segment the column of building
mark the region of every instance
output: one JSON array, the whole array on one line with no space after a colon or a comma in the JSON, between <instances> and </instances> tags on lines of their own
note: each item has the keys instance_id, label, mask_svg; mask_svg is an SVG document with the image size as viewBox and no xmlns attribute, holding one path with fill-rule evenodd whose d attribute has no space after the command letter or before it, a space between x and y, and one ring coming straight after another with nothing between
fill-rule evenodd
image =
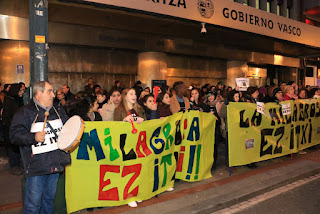
<instances>
[{"instance_id":1,"label":"column of building","mask_svg":"<svg viewBox=\"0 0 320 214\"><path fill-rule=\"evenodd\" d=\"M140 80L144 88L145 87L152 87L152 80L166 80L167 78L167 58L165 53L157 52L143 52L138 55L138 80Z\"/></svg>"},{"instance_id":2,"label":"column of building","mask_svg":"<svg viewBox=\"0 0 320 214\"><path fill-rule=\"evenodd\" d=\"M257 4L256 6L256 0L248 0L248 6L256 8Z\"/></svg>"},{"instance_id":3,"label":"column of building","mask_svg":"<svg viewBox=\"0 0 320 214\"><path fill-rule=\"evenodd\" d=\"M298 20L299 22L300 18L299 12L300 4L300 0L292 0L292 5L290 9L290 18L296 20Z\"/></svg>"},{"instance_id":4,"label":"column of building","mask_svg":"<svg viewBox=\"0 0 320 214\"><path fill-rule=\"evenodd\" d=\"M248 69L247 62L243 61L228 61L227 64L227 78L226 85L230 86L234 88L235 88L236 85L235 78L245 77L246 73Z\"/></svg>"},{"instance_id":5,"label":"column of building","mask_svg":"<svg viewBox=\"0 0 320 214\"><path fill-rule=\"evenodd\" d=\"M283 3L280 5L280 15L284 17L287 17L287 1L285 0L281 2Z\"/></svg>"},{"instance_id":6,"label":"column of building","mask_svg":"<svg viewBox=\"0 0 320 214\"><path fill-rule=\"evenodd\" d=\"M276 14L277 14L278 0L274 0L270 1L270 12Z\"/></svg>"}]
</instances>

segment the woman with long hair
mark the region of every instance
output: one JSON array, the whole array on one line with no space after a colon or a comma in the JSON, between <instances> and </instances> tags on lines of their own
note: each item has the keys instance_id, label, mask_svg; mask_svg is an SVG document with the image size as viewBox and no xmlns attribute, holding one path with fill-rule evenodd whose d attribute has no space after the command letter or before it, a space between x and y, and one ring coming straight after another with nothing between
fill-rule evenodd
<instances>
[{"instance_id":1,"label":"woman with long hair","mask_svg":"<svg viewBox=\"0 0 320 214\"><path fill-rule=\"evenodd\" d=\"M191 110L194 110L203 111L201 107L202 103L202 96L200 94L200 89L196 88L194 88L191 90L190 99L190 104Z\"/></svg>"},{"instance_id":2,"label":"woman with long hair","mask_svg":"<svg viewBox=\"0 0 320 214\"><path fill-rule=\"evenodd\" d=\"M144 110L139 106L137 102L137 98L135 90L133 88L129 89L125 89L122 91L120 104L119 105L115 110L114 115L114 120L117 121L125 121L127 122L136 121L138 124L142 122L146 119Z\"/></svg>"},{"instance_id":3,"label":"woman with long hair","mask_svg":"<svg viewBox=\"0 0 320 214\"><path fill-rule=\"evenodd\" d=\"M110 95L108 103L104 104L99 112L101 114L103 121L113 121L114 119L114 113L116 106L117 108L120 103L121 99L121 90L118 88L114 88L110 90Z\"/></svg>"},{"instance_id":4,"label":"woman with long hair","mask_svg":"<svg viewBox=\"0 0 320 214\"><path fill-rule=\"evenodd\" d=\"M129 89L124 89L122 92L121 96L121 100L119 106L115 109L114 114L114 120L116 121L120 121L129 122L136 121L138 124L143 122L146 118L145 117L145 113L141 106L137 104L137 98L135 89L131 88ZM137 205L136 201L131 201L133 202L128 203L128 206L133 207L137 207Z\"/></svg>"},{"instance_id":5,"label":"woman with long hair","mask_svg":"<svg viewBox=\"0 0 320 214\"><path fill-rule=\"evenodd\" d=\"M87 96L80 100L75 100L69 104L71 105L67 108L71 110L69 110L69 115L70 117L76 115L80 116L84 121L102 121L102 117L101 116L98 112L98 102L95 96Z\"/></svg>"},{"instance_id":6,"label":"woman with long hair","mask_svg":"<svg viewBox=\"0 0 320 214\"><path fill-rule=\"evenodd\" d=\"M172 113L170 107L170 97L168 93L167 92L163 92L159 94L157 98L158 106L157 110L160 117L166 117L172 115Z\"/></svg>"}]
</instances>

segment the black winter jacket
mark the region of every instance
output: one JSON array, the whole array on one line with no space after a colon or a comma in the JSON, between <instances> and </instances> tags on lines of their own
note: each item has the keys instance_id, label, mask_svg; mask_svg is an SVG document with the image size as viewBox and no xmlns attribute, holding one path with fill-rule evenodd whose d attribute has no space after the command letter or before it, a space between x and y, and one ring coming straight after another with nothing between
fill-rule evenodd
<instances>
[{"instance_id":1,"label":"black winter jacket","mask_svg":"<svg viewBox=\"0 0 320 214\"><path fill-rule=\"evenodd\" d=\"M4 98L3 107L2 119L4 127L4 137L5 141L9 142L10 141L9 136L9 131L14 114L17 112L19 108L23 106L23 101L18 97L12 97L8 95Z\"/></svg>"},{"instance_id":2,"label":"black winter jacket","mask_svg":"<svg viewBox=\"0 0 320 214\"><path fill-rule=\"evenodd\" d=\"M30 132L32 124L38 122L43 122L45 117L45 109L35 104L32 99L29 104L19 109L17 113L15 114L11 124L10 131L10 138L12 143L20 146L20 150L23 162L26 177L36 176L41 175L49 174L58 172L62 172L64 169L60 162L60 157L66 154L65 152L58 149L53 151L48 152L34 155L32 153L31 145L37 144L35 137L35 133ZM63 124L67 121L68 117L63 109L64 108L58 108L55 105L50 109L47 121L55 120L61 118Z\"/></svg>"}]
</instances>

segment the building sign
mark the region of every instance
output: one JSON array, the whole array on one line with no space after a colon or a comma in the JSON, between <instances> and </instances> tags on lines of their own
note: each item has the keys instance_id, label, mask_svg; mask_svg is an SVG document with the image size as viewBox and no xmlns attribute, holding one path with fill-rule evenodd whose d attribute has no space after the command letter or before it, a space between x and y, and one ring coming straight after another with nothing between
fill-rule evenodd
<instances>
[{"instance_id":1,"label":"building sign","mask_svg":"<svg viewBox=\"0 0 320 214\"><path fill-rule=\"evenodd\" d=\"M23 74L24 72L24 65L17 65L17 74Z\"/></svg>"},{"instance_id":2,"label":"building sign","mask_svg":"<svg viewBox=\"0 0 320 214\"><path fill-rule=\"evenodd\" d=\"M297 21L280 16L261 10L238 3L225 0L132 0L128 1L124 0L87 0L87 1L120 7L160 14L187 19L221 26L244 31L258 34L276 38L307 45L316 47L320 47L320 40L316 38L320 35L320 29L316 27Z\"/></svg>"},{"instance_id":3,"label":"building sign","mask_svg":"<svg viewBox=\"0 0 320 214\"><path fill-rule=\"evenodd\" d=\"M167 85L167 81L165 80L152 80L152 88L155 86L157 86L161 87L163 85Z\"/></svg>"}]
</instances>

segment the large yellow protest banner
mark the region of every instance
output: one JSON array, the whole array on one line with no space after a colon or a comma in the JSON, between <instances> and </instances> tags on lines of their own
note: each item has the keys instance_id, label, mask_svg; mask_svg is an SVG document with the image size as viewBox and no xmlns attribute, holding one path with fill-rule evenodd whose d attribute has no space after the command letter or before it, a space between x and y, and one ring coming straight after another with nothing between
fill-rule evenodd
<instances>
[{"instance_id":1,"label":"large yellow protest banner","mask_svg":"<svg viewBox=\"0 0 320 214\"><path fill-rule=\"evenodd\" d=\"M175 178L187 181L197 181L211 177L211 167L213 163L213 154L216 117L210 114L196 111L190 111L183 113L178 113L160 120L145 121L139 125L134 123L139 132L133 135L131 124L126 122L86 122L83 136L79 145L75 150L71 152L72 164L66 168L66 200L68 213L91 207L116 206L126 204L132 201L146 200L164 191L173 186Z\"/></svg>"},{"instance_id":2,"label":"large yellow protest banner","mask_svg":"<svg viewBox=\"0 0 320 214\"><path fill-rule=\"evenodd\" d=\"M258 109L256 104L248 103L230 103L228 106L228 132L229 154L229 165L234 166L245 165L251 163L278 157L297 152L304 149L315 145L320 144L320 100L313 99L309 100L305 100L287 101L279 103L268 103Z\"/></svg>"}]
</instances>

